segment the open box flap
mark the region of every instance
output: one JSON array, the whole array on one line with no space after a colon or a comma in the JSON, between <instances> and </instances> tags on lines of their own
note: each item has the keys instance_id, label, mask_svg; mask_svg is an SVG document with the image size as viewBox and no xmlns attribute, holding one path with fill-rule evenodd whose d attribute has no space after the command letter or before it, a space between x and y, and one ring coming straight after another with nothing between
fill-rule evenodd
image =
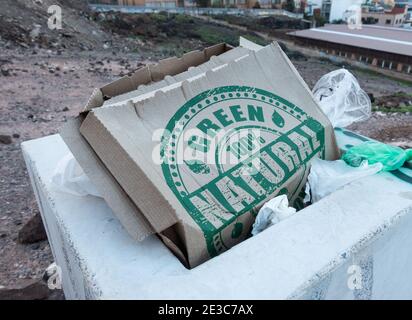
<instances>
[{"instance_id":1,"label":"open box flap","mask_svg":"<svg viewBox=\"0 0 412 320\"><path fill-rule=\"evenodd\" d=\"M202 51L197 50L184 54L181 58L173 57L161 60L157 64L153 64L139 68L130 76L125 76L100 88L96 88L86 104L84 108L83 112L87 112L94 108L102 106L105 100L137 89L139 85L144 85L164 79L167 75L172 76L183 72L189 68L197 66L207 61L213 56L221 54L233 48L233 47L225 43L221 43L207 48Z\"/></svg>"},{"instance_id":2,"label":"open box flap","mask_svg":"<svg viewBox=\"0 0 412 320\"><path fill-rule=\"evenodd\" d=\"M156 232L150 225L145 217L131 200L116 180L108 170L87 142L80 133L79 130L81 123L80 118L69 120L59 133L80 165L85 173L93 183L98 191L102 194L109 207L113 210L123 226L133 238L140 241Z\"/></svg>"}]
</instances>

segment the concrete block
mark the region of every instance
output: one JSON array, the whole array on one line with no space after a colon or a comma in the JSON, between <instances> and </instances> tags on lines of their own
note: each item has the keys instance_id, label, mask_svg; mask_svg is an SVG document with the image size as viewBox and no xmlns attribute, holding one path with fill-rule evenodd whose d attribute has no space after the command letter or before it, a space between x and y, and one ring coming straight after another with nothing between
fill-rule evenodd
<instances>
[{"instance_id":1,"label":"concrete block","mask_svg":"<svg viewBox=\"0 0 412 320\"><path fill-rule=\"evenodd\" d=\"M58 192L51 187L50 180L55 164L69 151L58 134L22 143L22 147L55 260L62 270L63 288L67 299L330 299L353 299L412 298L412 211L412 171L403 168L393 173L383 173L357 181L346 186L288 219L243 242L226 252L191 270L187 270L160 241L155 235L142 242L134 241L125 231L103 200L92 196L78 197ZM337 138L342 150L366 139L346 130L337 130Z\"/></svg>"}]
</instances>

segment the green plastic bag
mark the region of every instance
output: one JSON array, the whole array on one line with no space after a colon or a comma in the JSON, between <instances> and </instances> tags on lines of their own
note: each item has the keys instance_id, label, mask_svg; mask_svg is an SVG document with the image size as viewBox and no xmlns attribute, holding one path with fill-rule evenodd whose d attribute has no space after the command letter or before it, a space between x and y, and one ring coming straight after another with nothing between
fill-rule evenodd
<instances>
[{"instance_id":1,"label":"green plastic bag","mask_svg":"<svg viewBox=\"0 0 412 320\"><path fill-rule=\"evenodd\" d=\"M341 157L349 166L358 167L363 161L367 160L368 164L381 163L383 164L383 171L391 171L396 170L403 166L405 162L412 160L412 149L404 150L398 147L387 145L383 143L372 141L367 141L351 148Z\"/></svg>"}]
</instances>

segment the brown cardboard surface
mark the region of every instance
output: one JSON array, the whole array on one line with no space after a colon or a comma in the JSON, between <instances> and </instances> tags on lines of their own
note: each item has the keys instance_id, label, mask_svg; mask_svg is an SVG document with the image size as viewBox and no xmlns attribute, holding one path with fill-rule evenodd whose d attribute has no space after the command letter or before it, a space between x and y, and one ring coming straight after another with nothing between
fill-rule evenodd
<instances>
[{"instance_id":1,"label":"brown cardboard surface","mask_svg":"<svg viewBox=\"0 0 412 320\"><path fill-rule=\"evenodd\" d=\"M151 227L147 220L144 216L123 190L119 184L110 173L84 138L79 131L81 122L79 118L69 120L67 124L62 128L60 134L82 168L85 173L94 184L96 188L104 198L109 207L113 210L123 226L132 237L139 241L156 232Z\"/></svg>"},{"instance_id":2,"label":"brown cardboard surface","mask_svg":"<svg viewBox=\"0 0 412 320\"><path fill-rule=\"evenodd\" d=\"M118 80L106 85L99 89L95 89L94 93L89 99L84 109L85 112L102 105L105 99L108 99L137 89L140 85L144 85L162 80L167 75L175 75L186 71L189 67L193 67L201 64L209 60L212 56L221 54L233 48L225 43L221 43L207 48L202 51L198 51L198 50L187 53L180 58L172 57L159 61L159 63L146 66L138 69L130 76L125 76Z\"/></svg>"},{"instance_id":3,"label":"brown cardboard surface","mask_svg":"<svg viewBox=\"0 0 412 320\"><path fill-rule=\"evenodd\" d=\"M158 233L172 228L175 236L161 235L181 251L177 256L185 257L189 266L193 267L245 239L254 220L253 215L262 204L280 192L287 192L292 203L298 198L308 173L310 160L317 155L333 161L339 156L332 126L315 102L307 86L278 45L273 44L258 51L197 76L163 88L155 93L148 93L127 104L94 109L90 111L81 126L80 131L105 165L149 222ZM254 177L241 175L240 170L245 168L245 164L253 165L247 159L232 167L217 163L206 170L194 170L188 163L193 160L190 156L182 159L178 179L167 175L172 171L173 161L178 162L180 155L169 156L174 149L172 135L164 136L163 146L153 139L156 130L168 127L182 133L196 123L198 127L212 118L216 127L218 114L221 125L227 127L239 125L238 131L245 126L259 126L264 133L263 156L269 152L283 164L278 163L268 156L263 161L259 174L274 181L266 189ZM161 149L172 163L158 164L153 162L152 155L159 155ZM195 109L198 101L201 111ZM228 110L237 110L230 116ZM239 107L230 103L243 103Z\"/></svg>"},{"instance_id":4,"label":"brown cardboard surface","mask_svg":"<svg viewBox=\"0 0 412 320\"><path fill-rule=\"evenodd\" d=\"M91 112L82 123L81 128L88 128L87 141L92 145L94 150L109 170L116 178L119 183L137 206L141 210L147 213L145 216L154 230L160 232L175 224L178 220L168 202L157 196L156 181L152 183L153 179L152 172L145 172L131 159L130 155L122 152L122 148L115 136L109 134L107 129L100 119L95 116L94 112ZM137 148L133 156L138 157L143 161L149 161L147 154L140 154ZM127 117L132 120L136 115L134 108L129 110ZM124 123L118 130L123 130Z\"/></svg>"},{"instance_id":5,"label":"brown cardboard surface","mask_svg":"<svg viewBox=\"0 0 412 320\"><path fill-rule=\"evenodd\" d=\"M210 57L210 59L199 65L194 65L187 68L184 72L174 75L171 73L164 76L164 79L157 82L150 82L150 84L146 84L139 85L138 89L119 95L108 100L103 103L104 106L120 105L139 96L162 88L175 83L180 82L186 79L197 76L211 69L235 60L250 53L248 49L239 47L226 51L218 55ZM202 57L204 57L203 51L198 53L202 53ZM165 69L161 72L165 75ZM193 61L193 63L198 63L198 61ZM172 63L169 60L167 64Z\"/></svg>"},{"instance_id":6,"label":"brown cardboard surface","mask_svg":"<svg viewBox=\"0 0 412 320\"><path fill-rule=\"evenodd\" d=\"M132 201L93 150L88 143L80 133L79 129L86 113L74 119L69 120L60 133L62 137L86 174L95 185L117 217L130 235L139 241L156 232L150 225L146 218ZM96 108L102 106L104 102L103 92L108 96L114 96L129 89L134 88L138 84L148 84L144 87L140 85L140 92L147 92L164 86L169 83L165 80L157 82L152 81L151 74L148 67L139 68L131 77L125 77L109 84L100 89L95 89L89 100L88 108ZM221 55L221 58L210 64L210 60L205 61L205 59L209 59L210 51L206 54L206 50L189 52L179 59L166 59L159 64L158 70L163 73L166 78L172 76L166 72L177 72L176 70L169 67L169 63L183 63L186 69L190 69L199 66L204 70L223 63L240 56L240 51L243 55L246 51L235 48L234 53L229 54L231 47L220 44L214 47L213 52ZM186 79L194 73L186 71L181 74L177 74L178 79ZM173 233L170 230L161 237L164 241ZM185 255L176 248L174 252L183 259ZM177 241L175 236L172 241ZM176 236L177 231L173 231Z\"/></svg>"}]
</instances>

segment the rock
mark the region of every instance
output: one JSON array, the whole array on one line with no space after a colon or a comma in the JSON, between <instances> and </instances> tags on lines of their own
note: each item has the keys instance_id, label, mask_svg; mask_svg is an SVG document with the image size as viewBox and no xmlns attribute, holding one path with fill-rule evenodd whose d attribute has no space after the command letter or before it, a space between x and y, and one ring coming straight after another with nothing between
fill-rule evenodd
<instances>
[{"instance_id":1,"label":"rock","mask_svg":"<svg viewBox=\"0 0 412 320\"><path fill-rule=\"evenodd\" d=\"M18 234L18 241L23 244L26 244L33 243L47 239L47 235L45 231L43 223L39 212L37 212L20 230Z\"/></svg>"},{"instance_id":2,"label":"rock","mask_svg":"<svg viewBox=\"0 0 412 320\"><path fill-rule=\"evenodd\" d=\"M23 42L19 42L19 45L24 48L29 49L30 48L28 44L27 46L27 44Z\"/></svg>"},{"instance_id":3,"label":"rock","mask_svg":"<svg viewBox=\"0 0 412 320\"><path fill-rule=\"evenodd\" d=\"M19 279L17 283L11 287L4 287L0 288L0 300L43 300L48 298L50 291L46 284L42 280L28 279Z\"/></svg>"},{"instance_id":4,"label":"rock","mask_svg":"<svg viewBox=\"0 0 412 320\"><path fill-rule=\"evenodd\" d=\"M67 106L63 108L62 111L65 112L69 111L69 108Z\"/></svg>"},{"instance_id":5,"label":"rock","mask_svg":"<svg viewBox=\"0 0 412 320\"><path fill-rule=\"evenodd\" d=\"M28 117L28 119L30 119L34 122L38 121L37 120L37 117L35 115L31 114L29 114Z\"/></svg>"},{"instance_id":6,"label":"rock","mask_svg":"<svg viewBox=\"0 0 412 320\"><path fill-rule=\"evenodd\" d=\"M5 77L7 77L11 75L9 70L1 68L1 74Z\"/></svg>"},{"instance_id":7,"label":"rock","mask_svg":"<svg viewBox=\"0 0 412 320\"><path fill-rule=\"evenodd\" d=\"M16 133L15 133L11 136L14 136L12 137L17 139L20 138L20 134Z\"/></svg>"},{"instance_id":8,"label":"rock","mask_svg":"<svg viewBox=\"0 0 412 320\"><path fill-rule=\"evenodd\" d=\"M35 24L33 29L31 30L29 34L32 40L33 40L39 37L41 28L41 25Z\"/></svg>"},{"instance_id":9,"label":"rock","mask_svg":"<svg viewBox=\"0 0 412 320\"><path fill-rule=\"evenodd\" d=\"M38 243L33 243L35 244L31 244L30 247L32 250L36 250L40 249L40 244Z\"/></svg>"},{"instance_id":10,"label":"rock","mask_svg":"<svg viewBox=\"0 0 412 320\"><path fill-rule=\"evenodd\" d=\"M63 290L56 290L58 289L50 291L50 293L47 299L48 300L65 300L65 298Z\"/></svg>"},{"instance_id":11,"label":"rock","mask_svg":"<svg viewBox=\"0 0 412 320\"><path fill-rule=\"evenodd\" d=\"M5 144L11 144L12 142L12 137L9 135L0 135L0 143Z\"/></svg>"},{"instance_id":12,"label":"rock","mask_svg":"<svg viewBox=\"0 0 412 320\"><path fill-rule=\"evenodd\" d=\"M97 20L101 22L102 21L106 20L106 15L103 13L99 13L97 17Z\"/></svg>"}]
</instances>

